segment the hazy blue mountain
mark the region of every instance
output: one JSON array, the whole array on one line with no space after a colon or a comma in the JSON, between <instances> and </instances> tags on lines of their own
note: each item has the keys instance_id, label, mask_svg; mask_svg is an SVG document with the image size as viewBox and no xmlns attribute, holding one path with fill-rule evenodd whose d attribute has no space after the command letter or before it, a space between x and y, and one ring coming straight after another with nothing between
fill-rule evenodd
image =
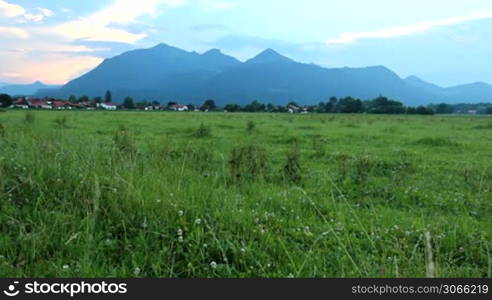
<instances>
[{"instance_id":1,"label":"hazy blue mountain","mask_svg":"<svg viewBox=\"0 0 492 300\"><path fill-rule=\"evenodd\" d=\"M415 88L419 89L423 91L431 92L432 93L441 92L443 88L439 86L425 81L421 79L416 76L410 76L405 79L405 83Z\"/></svg>"},{"instance_id":2,"label":"hazy blue mountain","mask_svg":"<svg viewBox=\"0 0 492 300\"><path fill-rule=\"evenodd\" d=\"M403 101L408 105L418 105L439 102L473 102L492 101L492 86L481 83L445 88L426 82L414 76L403 79L383 65L363 68L325 68L312 64L299 63L270 49L265 50L253 58L243 63L214 49L202 54L187 51L164 44L152 48L131 51L106 60L93 70L67 84L57 91L45 91L41 94L62 97L87 95L91 97L102 96L107 90L111 90L114 100L121 102L124 97L130 96L138 100L178 101L182 103L202 103L206 99L214 99L219 104L233 103L244 104L256 100L278 104L284 104L292 100L304 104L313 104L327 100L330 96L342 97L349 96L365 99L373 98L382 95Z\"/></svg>"},{"instance_id":3,"label":"hazy blue mountain","mask_svg":"<svg viewBox=\"0 0 492 300\"><path fill-rule=\"evenodd\" d=\"M455 103L482 102L492 102L492 86L482 82L477 82L471 84L461 85L453 87L447 88L444 91L444 97L447 101L451 103Z\"/></svg>"},{"instance_id":4,"label":"hazy blue mountain","mask_svg":"<svg viewBox=\"0 0 492 300\"><path fill-rule=\"evenodd\" d=\"M96 96L103 95L106 90L111 90L115 95L123 97L127 94L136 98L156 97L162 94L171 97L180 91L222 72L227 69L242 64L237 59L222 54L219 50L212 50L201 55L195 52L189 52L163 44L160 44L153 48L130 51L110 59L107 59L92 71L66 84L60 91L62 95L79 95Z\"/></svg>"},{"instance_id":5,"label":"hazy blue mountain","mask_svg":"<svg viewBox=\"0 0 492 300\"><path fill-rule=\"evenodd\" d=\"M0 84L0 93L4 93L9 94L15 96L28 96L36 94L39 90L47 89L49 90L53 89L55 90L61 87L59 86L46 85L39 81L37 81L31 84L6 84L2 86Z\"/></svg>"},{"instance_id":6,"label":"hazy blue mountain","mask_svg":"<svg viewBox=\"0 0 492 300\"><path fill-rule=\"evenodd\" d=\"M445 88L429 83L415 76L411 76L405 79L405 82L415 88L415 91L423 92L433 103L444 102L452 104L454 103L483 102L492 102L492 86L482 82L475 83Z\"/></svg>"}]
</instances>

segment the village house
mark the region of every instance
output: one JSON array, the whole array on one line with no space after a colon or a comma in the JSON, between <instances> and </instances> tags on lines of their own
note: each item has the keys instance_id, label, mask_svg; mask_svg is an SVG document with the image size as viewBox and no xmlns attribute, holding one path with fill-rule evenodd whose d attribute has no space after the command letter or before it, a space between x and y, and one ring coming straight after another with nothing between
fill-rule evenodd
<instances>
[{"instance_id":1,"label":"village house","mask_svg":"<svg viewBox=\"0 0 492 300\"><path fill-rule=\"evenodd\" d=\"M68 102L62 101L52 101L51 103L52 109L63 110L67 109L69 110L73 109L72 108Z\"/></svg>"},{"instance_id":2,"label":"village house","mask_svg":"<svg viewBox=\"0 0 492 300\"><path fill-rule=\"evenodd\" d=\"M85 109L92 110L96 108L96 102L88 102L74 103L62 100L48 99L49 98L42 99L23 97L24 98L19 98L12 103L11 108L30 109L45 109L50 110L54 109L59 110Z\"/></svg>"},{"instance_id":3,"label":"village house","mask_svg":"<svg viewBox=\"0 0 492 300\"><path fill-rule=\"evenodd\" d=\"M189 111L189 110L188 106L178 104L174 104L172 105L171 105L167 108L170 110L181 112Z\"/></svg>"},{"instance_id":4,"label":"village house","mask_svg":"<svg viewBox=\"0 0 492 300\"><path fill-rule=\"evenodd\" d=\"M299 113L301 110L301 108L297 106L290 104L287 108L289 113L293 114L295 113Z\"/></svg>"},{"instance_id":5,"label":"village house","mask_svg":"<svg viewBox=\"0 0 492 300\"><path fill-rule=\"evenodd\" d=\"M27 100L23 98L18 98L16 101L15 100L11 106L11 108L29 109L29 104Z\"/></svg>"},{"instance_id":6,"label":"village house","mask_svg":"<svg viewBox=\"0 0 492 300\"><path fill-rule=\"evenodd\" d=\"M99 107L106 110L117 110L118 108L118 104L110 102L105 102L107 103L102 103L98 104L98 108Z\"/></svg>"},{"instance_id":7,"label":"village house","mask_svg":"<svg viewBox=\"0 0 492 300\"><path fill-rule=\"evenodd\" d=\"M149 106L145 106L144 109L145 111L149 111L162 110L163 108L163 106L157 105L147 105Z\"/></svg>"}]
</instances>

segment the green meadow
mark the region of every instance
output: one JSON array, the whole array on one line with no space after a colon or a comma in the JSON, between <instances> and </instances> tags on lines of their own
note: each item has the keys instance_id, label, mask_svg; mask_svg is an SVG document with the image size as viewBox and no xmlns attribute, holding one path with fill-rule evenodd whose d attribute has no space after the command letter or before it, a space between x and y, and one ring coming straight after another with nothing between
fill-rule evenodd
<instances>
[{"instance_id":1,"label":"green meadow","mask_svg":"<svg viewBox=\"0 0 492 300\"><path fill-rule=\"evenodd\" d=\"M364 277L492 277L492 117L347 115L313 114L307 115L267 114L65 111L33 111L7 110L0 113L0 277Z\"/></svg>"}]
</instances>

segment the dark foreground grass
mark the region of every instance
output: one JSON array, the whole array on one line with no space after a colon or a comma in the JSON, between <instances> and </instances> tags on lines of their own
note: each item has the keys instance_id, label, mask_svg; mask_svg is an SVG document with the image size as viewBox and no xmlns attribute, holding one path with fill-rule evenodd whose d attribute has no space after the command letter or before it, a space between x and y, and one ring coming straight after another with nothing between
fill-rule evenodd
<instances>
[{"instance_id":1,"label":"dark foreground grass","mask_svg":"<svg viewBox=\"0 0 492 300\"><path fill-rule=\"evenodd\" d=\"M0 114L0 276L61 277L348 277L492 277L492 132L489 118L313 115L136 113L9 111Z\"/></svg>"}]
</instances>

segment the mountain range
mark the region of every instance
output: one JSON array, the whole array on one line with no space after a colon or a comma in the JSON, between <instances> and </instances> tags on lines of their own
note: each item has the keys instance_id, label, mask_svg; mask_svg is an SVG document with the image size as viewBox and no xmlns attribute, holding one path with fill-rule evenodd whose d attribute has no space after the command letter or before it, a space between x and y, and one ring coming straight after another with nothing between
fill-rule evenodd
<instances>
[{"instance_id":1,"label":"mountain range","mask_svg":"<svg viewBox=\"0 0 492 300\"><path fill-rule=\"evenodd\" d=\"M11 95L27 96L35 94L39 92L48 92L46 93L55 92L51 90L57 90L62 86L51 85L47 85L39 81L37 81L31 84L16 84L0 83L0 93L5 93Z\"/></svg>"},{"instance_id":2,"label":"mountain range","mask_svg":"<svg viewBox=\"0 0 492 300\"><path fill-rule=\"evenodd\" d=\"M200 104L207 99L214 99L219 106L229 103L245 104L257 99L263 103L284 104L290 101L295 101L301 104L316 104L332 96L341 97L350 96L363 99L369 99L382 95L401 101L408 105L421 105L444 102L449 103L492 102L492 86L480 82L446 88L440 87L413 76L403 79L385 66L375 66L363 68L326 68L313 64L299 63L270 49L264 51L246 62L242 62L215 49L204 53L190 52L164 44L160 44L152 48L133 50L103 61L99 66L84 75L69 82L60 88L40 91L36 95L68 98L70 95L81 96L103 96L107 90L112 91L114 101L121 102L126 95L138 100L158 100L162 102L175 101L182 103Z\"/></svg>"}]
</instances>

